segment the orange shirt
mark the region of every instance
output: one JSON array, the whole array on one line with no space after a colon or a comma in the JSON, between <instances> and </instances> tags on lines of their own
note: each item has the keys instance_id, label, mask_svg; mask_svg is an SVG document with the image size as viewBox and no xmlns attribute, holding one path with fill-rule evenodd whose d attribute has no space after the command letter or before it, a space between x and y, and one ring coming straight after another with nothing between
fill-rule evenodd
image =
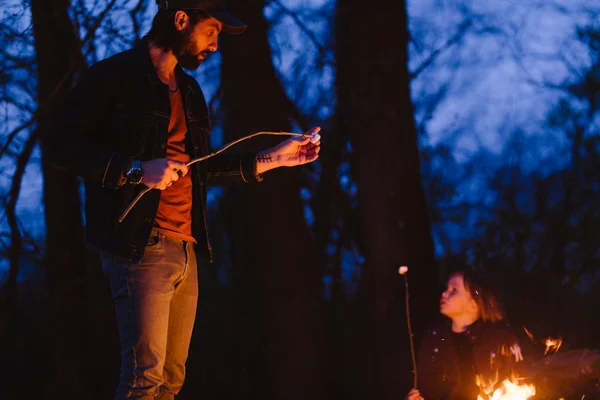
<instances>
[{"instance_id":1,"label":"orange shirt","mask_svg":"<svg viewBox=\"0 0 600 400\"><path fill-rule=\"evenodd\" d=\"M192 183L191 170L187 174L162 191L155 223L156 229L165 235L187 241L196 242L192 235L192 215ZM169 134L167 144L167 153L166 157L172 159L188 163L191 159L186 150L186 139L187 129L181 93L178 91L169 93L171 108L171 115L169 127Z\"/></svg>"}]
</instances>

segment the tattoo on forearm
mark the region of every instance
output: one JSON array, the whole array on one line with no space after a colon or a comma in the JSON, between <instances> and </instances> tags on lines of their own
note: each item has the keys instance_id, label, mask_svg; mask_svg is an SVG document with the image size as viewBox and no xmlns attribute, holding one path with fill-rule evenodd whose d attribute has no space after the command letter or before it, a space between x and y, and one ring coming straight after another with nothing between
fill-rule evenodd
<instances>
[{"instance_id":1,"label":"tattoo on forearm","mask_svg":"<svg viewBox=\"0 0 600 400\"><path fill-rule=\"evenodd\" d=\"M272 158L270 154L258 154L257 157L257 162L260 163L268 163L272 162Z\"/></svg>"}]
</instances>

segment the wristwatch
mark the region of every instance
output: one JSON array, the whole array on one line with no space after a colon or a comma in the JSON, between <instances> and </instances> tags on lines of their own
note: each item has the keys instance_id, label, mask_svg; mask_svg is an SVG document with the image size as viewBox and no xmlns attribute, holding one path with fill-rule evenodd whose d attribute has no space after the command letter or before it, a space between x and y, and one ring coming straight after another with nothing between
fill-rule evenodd
<instances>
[{"instance_id":1,"label":"wristwatch","mask_svg":"<svg viewBox=\"0 0 600 400\"><path fill-rule=\"evenodd\" d=\"M136 185L140 183L142 181L143 173L141 166L141 161L139 160L132 160L132 162L129 169L125 175L128 183Z\"/></svg>"}]
</instances>

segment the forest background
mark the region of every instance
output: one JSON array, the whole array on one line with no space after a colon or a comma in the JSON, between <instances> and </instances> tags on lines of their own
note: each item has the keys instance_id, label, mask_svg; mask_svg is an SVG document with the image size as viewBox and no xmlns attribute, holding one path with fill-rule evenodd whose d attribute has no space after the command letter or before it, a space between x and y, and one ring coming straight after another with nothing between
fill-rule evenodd
<instances>
[{"instance_id":1,"label":"forest background","mask_svg":"<svg viewBox=\"0 0 600 400\"><path fill-rule=\"evenodd\" d=\"M600 5L586 0L479 0L228 0L229 11L250 25L244 36L220 38L220 51L194 73L209 101L213 119L212 146L216 148L250 133L264 130L303 131L314 125L323 126L320 161L302 168L273 171L260 185L211 188L209 222L216 263L200 272L201 300L182 399L402 399L412 380L406 321L404 284L397 267L408 264L413 325L417 339L438 317L436 307L447 269L469 265L487 272L501 288L511 325L523 336L524 326L537 338L562 336L564 349L600 348L600 173ZM56 113L79 76L89 65L132 46L148 30L157 7L151 0L0 0L0 332L1 398L110 399L118 372L117 338L109 294L95 250L85 244L83 207L85 200L81 182L44 165L44 137L54 129ZM240 147L251 152L274 142L260 137ZM532 358L544 350L531 344Z\"/></svg>"}]
</instances>

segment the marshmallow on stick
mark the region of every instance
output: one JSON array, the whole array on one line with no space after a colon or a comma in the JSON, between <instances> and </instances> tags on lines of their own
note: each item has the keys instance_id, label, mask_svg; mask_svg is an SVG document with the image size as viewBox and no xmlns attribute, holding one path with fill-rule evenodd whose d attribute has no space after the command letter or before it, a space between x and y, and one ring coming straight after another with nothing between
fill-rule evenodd
<instances>
[{"instance_id":1,"label":"marshmallow on stick","mask_svg":"<svg viewBox=\"0 0 600 400\"><path fill-rule=\"evenodd\" d=\"M417 367L415 351L414 341L413 339L414 335L412 331L410 315L409 296L409 289L407 273L409 268L406 266L399 266L398 273L404 277L405 285L405 294L406 316L407 324L410 346L413 368L413 387L417 388L418 379L417 378Z\"/></svg>"}]
</instances>

